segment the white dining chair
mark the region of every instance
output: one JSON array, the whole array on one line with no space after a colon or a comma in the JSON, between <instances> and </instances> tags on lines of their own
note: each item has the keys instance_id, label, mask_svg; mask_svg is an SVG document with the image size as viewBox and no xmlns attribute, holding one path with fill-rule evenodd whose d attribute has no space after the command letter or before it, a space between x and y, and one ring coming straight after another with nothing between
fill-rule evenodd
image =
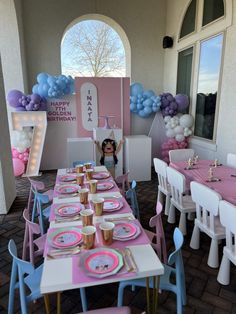
<instances>
[{"instance_id":1,"label":"white dining chair","mask_svg":"<svg viewBox=\"0 0 236 314\"><path fill-rule=\"evenodd\" d=\"M193 181L190 184L191 193L193 201L196 203L196 216L195 223L190 243L190 247L194 249L199 249L200 245L200 231L206 233L211 239L211 244L207 263L210 267L215 268L219 267L218 246L219 240L224 239L225 237L225 228L221 224L219 218L219 208L220 200L222 199L221 195L216 192L208 187L202 184Z\"/></svg>"},{"instance_id":2,"label":"white dining chair","mask_svg":"<svg viewBox=\"0 0 236 314\"><path fill-rule=\"evenodd\" d=\"M166 197L165 202L165 215L168 215L169 211L171 194L170 186L168 183L166 170L168 166L167 163L160 159L156 158L153 159L155 171L157 173L158 179L158 191L157 202L160 202L163 206L163 195L167 196Z\"/></svg>"},{"instance_id":3,"label":"white dining chair","mask_svg":"<svg viewBox=\"0 0 236 314\"><path fill-rule=\"evenodd\" d=\"M226 246L224 246L223 251L223 255L217 279L218 282L224 285L228 285L230 282L230 262L232 262L235 266L236 264L236 228L236 206L226 201L221 201L219 207L219 212L220 220L221 224L225 227L226 235Z\"/></svg>"},{"instance_id":4,"label":"white dining chair","mask_svg":"<svg viewBox=\"0 0 236 314\"><path fill-rule=\"evenodd\" d=\"M187 232L186 227L186 214L194 213L196 209L195 204L192 200L191 195L187 195L186 192L186 180L184 175L175 169L170 167L167 167L167 178L169 183L171 187L171 203L168 218L168 222L171 223L175 223L175 209L178 209L180 211L180 215L179 228L185 236Z\"/></svg>"},{"instance_id":5,"label":"white dining chair","mask_svg":"<svg viewBox=\"0 0 236 314\"><path fill-rule=\"evenodd\" d=\"M169 158L170 162L173 162L186 161L190 158L193 158L194 156L194 150L192 149L178 149L174 150L170 150L169 153Z\"/></svg>"},{"instance_id":6,"label":"white dining chair","mask_svg":"<svg viewBox=\"0 0 236 314\"><path fill-rule=\"evenodd\" d=\"M236 168L236 154L230 153L228 153L227 156L227 166L234 168Z\"/></svg>"}]
</instances>

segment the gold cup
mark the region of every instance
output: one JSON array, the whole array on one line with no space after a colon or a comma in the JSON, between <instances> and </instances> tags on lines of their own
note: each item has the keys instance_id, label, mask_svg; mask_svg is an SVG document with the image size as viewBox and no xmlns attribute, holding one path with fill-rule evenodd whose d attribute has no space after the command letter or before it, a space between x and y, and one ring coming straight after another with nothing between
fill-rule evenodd
<instances>
[{"instance_id":1,"label":"gold cup","mask_svg":"<svg viewBox=\"0 0 236 314\"><path fill-rule=\"evenodd\" d=\"M94 205L95 211L95 215L97 216L101 216L103 212L104 200L104 198L97 198L92 201Z\"/></svg>"},{"instance_id":2,"label":"gold cup","mask_svg":"<svg viewBox=\"0 0 236 314\"><path fill-rule=\"evenodd\" d=\"M78 173L76 177L77 184L81 186L83 186L84 182L84 174L82 173Z\"/></svg>"},{"instance_id":3,"label":"gold cup","mask_svg":"<svg viewBox=\"0 0 236 314\"><path fill-rule=\"evenodd\" d=\"M91 225L93 225L93 217L94 211L91 209L84 209L80 211L80 216L82 217L82 221L83 227Z\"/></svg>"},{"instance_id":4,"label":"gold cup","mask_svg":"<svg viewBox=\"0 0 236 314\"><path fill-rule=\"evenodd\" d=\"M89 182L90 188L90 192L91 194L95 194L97 191L97 182L99 181L95 180L90 180Z\"/></svg>"},{"instance_id":5,"label":"gold cup","mask_svg":"<svg viewBox=\"0 0 236 314\"><path fill-rule=\"evenodd\" d=\"M94 247L95 241L96 227L92 226L86 226L81 229L81 232L83 240L83 244L85 249L92 249Z\"/></svg>"},{"instance_id":6,"label":"gold cup","mask_svg":"<svg viewBox=\"0 0 236 314\"><path fill-rule=\"evenodd\" d=\"M85 168L87 169L91 169L92 167L92 163L90 162L86 162L88 163L84 163Z\"/></svg>"},{"instance_id":7,"label":"gold cup","mask_svg":"<svg viewBox=\"0 0 236 314\"><path fill-rule=\"evenodd\" d=\"M102 240L104 245L111 245L113 241L113 232L115 225L114 223L110 222L103 222L99 225L102 235Z\"/></svg>"},{"instance_id":8,"label":"gold cup","mask_svg":"<svg viewBox=\"0 0 236 314\"><path fill-rule=\"evenodd\" d=\"M85 188L79 190L80 203L86 205L84 204L88 204L88 197L89 189Z\"/></svg>"},{"instance_id":9,"label":"gold cup","mask_svg":"<svg viewBox=\"0 0 236 314\"><path fill-rule=\"evenodd\" d=\"M81 164L77 164L79 165L76 165L76 172L79 173L83 173L83 167L85 167Z\"/></svg>"},{"instance_id":10,"label":"gold cup","mask_svg":"<svg viewBox=\"0 0 236 314\"><path fill-rule=\"evenodd\" d=\"M93 169L86 169L86 176L88 181L92 180L93 178Z\"/></svg>"}]
</instances>

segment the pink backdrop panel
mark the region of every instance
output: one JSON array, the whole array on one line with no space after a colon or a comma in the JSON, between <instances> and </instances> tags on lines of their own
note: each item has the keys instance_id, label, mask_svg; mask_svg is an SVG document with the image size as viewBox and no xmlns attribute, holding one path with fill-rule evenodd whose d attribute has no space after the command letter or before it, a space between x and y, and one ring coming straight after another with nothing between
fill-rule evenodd
<instances>
[{"instance_id":1,"label":"pink backdrop panel","mask_svg":"<svg viewBox=\"0 0 236 314\"><path fill-rule=\"evenodd\" d=\"M75 86L76 96L78 124L78 137L93 137L92 131L88 131L83 128L82 122L81 105L80 90L83 83L89 82L93 84L97 87L98 111L98 116L105 115L114 115L115 118L110 119L110 125L112 128L114 124L118 128L122 128L124 135L130 135L130 102L129 98L130 94L130 78L103 78L85 77L81 78L75 77ZM99 123L98 127L103 127L104 123L103 119L99 119Z\"/></svg>"}]
</instances>

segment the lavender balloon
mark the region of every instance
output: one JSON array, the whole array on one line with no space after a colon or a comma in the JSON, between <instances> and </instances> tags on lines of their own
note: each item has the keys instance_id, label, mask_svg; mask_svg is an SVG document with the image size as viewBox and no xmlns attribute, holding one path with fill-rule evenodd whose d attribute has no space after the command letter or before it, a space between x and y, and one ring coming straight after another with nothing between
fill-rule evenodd
<instances>
[{"instance_id":1,"label":"lavender balloon","mask_svg":"<svg viewBox=\"0 0 236 314\"><path fill-rule=\"evenodd\" d=\"M178 106L178 111L181 112L185 111L188 108L189 104L189 100L187 95L182 94L178 94L175 96L175 100Z\"/></svg>"},{"instance_id":2,"label":"lavender balloon","mask_svg":"<svg viewBox=\"0 0 236 314\"><path fill-rule=\"evenodd\" d=\"M21 105L19 101L24 94L18 90L12 90L8 93L7 98L7 100L10 106L14 107L15 108L20 107L18 106L22 106Z\"/></svg>"}]
</instances>

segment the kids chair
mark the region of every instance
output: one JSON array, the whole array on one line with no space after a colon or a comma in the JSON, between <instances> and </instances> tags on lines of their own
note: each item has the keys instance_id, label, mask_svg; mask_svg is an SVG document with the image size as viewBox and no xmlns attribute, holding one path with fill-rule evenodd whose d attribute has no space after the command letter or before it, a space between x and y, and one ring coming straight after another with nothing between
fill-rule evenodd
<instances>
[{"instance_id":1,"label":"kids chair","mask_svg":"<svg viewBox=\"0 0 236 314\"><path fill-rule=\"evenodd\" d=\"M43 264L39 266L36 270L30 262L24 261L17 257L17 249L14 240L10 240L8 246L9 252L13 259L12 263L12 267L9 292L9 297L8 314L13 314L14 310L14 302L15 290L19 289L21 309L21 314L27 314L27 303L28 303L42 297L40 290L40 284L43 267ZM30 293L26 296L25 286L29 287Z\"/></svg>"},{"instance_id":2,"label":"kids chair","mask_svg":"<svg viewBox=\"0 0 236 314\"><path fill-rule=\"evenodd\" d=\"M32 213L32 217L31 219L33 223L34 222L37 215L38 216L41 233L42 236L46 231L45 228L45 219L48 220L50 215L51 206L49 206L45 208L43 208L43 205L48 203L49 202L49 198L48 195L47 195L34 191L34 203Z\"/></svg>"},{"instance_id":3,"label":"kids chair","mask_svg":"<svg viewBox=\"0 0 236 314\"><path fill-rule=\"evenodd\" d=\"M78 313L81 314L131 314L130 308L128 307L109 307L111 308L106 308L84 312Z\"/></svg>"},{"instance_id":4,"label":"kids chair","mask_svg":"<svg viewBox=\"0 0 236 314\"><path fill-rule=\"evenodd\" d=\"M194 156L194 150L192 149L177 149L175 150L170 150L169 153L169 158L171 164L171 162L188 161L189 158L193 158Z\"/></svg>"},{"instance_id":5,"label":"kids chair","mask_svg":"<svg viewBox=\"0 0 236 314\"><path fill-rule=\"evenodd\" d=\"M186 214L193 213L195 213L196 209L195 203L193 202L191 197L190 195L186 195L186 180L184 175L178 171L170 167L167 167L167 173L168 181L171 187L171 193L172 197L171 200L171 204L169 212L168 221L170 223L175 223L175 208L179 210L180 211L180 215L179 228L185 236L187 232L186 227Z\"/></svg>"},{"instance_id":6,"label":"kids chair","mask_svg":"<svg viewBox=\"0 0 236 314\"><path fill-rule=\"evenodd\" d=\"M165 215L168 215L169 213L170 204L171 192L170 186L168 183L167 176L167 172L166 170L168 166L167 163L160 159L156 158L153 159L154 163L155 172L157 173L158 177L158 192L157 201L161 202L163 205L163 193L166 197L165 202Z\"/></svg>"},{"instance_id":7,"label":"kids chair","mask_svg":"<svg viewBox=\"0 0 236 314\"><path fill-rule=\"evenodd\" d=\"M138 203L136 192L136 188L137 184L135 180L133 180L131 184L131 188L126 192L126 197L131 203L131 207L134 215L140 222L140 215Z\"/></svg>"},{"instance_id":8,"label":"kids chair","mask_svg":"<svg viewBox=\"0 0 236 314\"><path fill-rule=\"evenodd\" d=\"M34 200L34 192L36 192L41 191L45 189L45 186L43 182L37 180L33 180L29 178L28 178L30 182L30 191L29 195L27 208L28 208L30 212L32 205L32 204ZM53 197L53 189L50 189L43 193L43 195L48 195L48 200L51 201L52 201Z\"/></svg>"},{"instance_id":9,"label":"kids chair","mask_svg":"<svg viewBox=\"0 0 236 314\"><path fill-rule=\"evenodd\" d=\"M148 230L145 230L145 232L149 238L151 242L152 247L154 248L157 253L160 260L164 262L166 265L167 261L167 255L165 237L162 221L161 215L162 211L162 204L159 202L157 202L156 207L156 215L152 217L151 218L149 222L149 226L156 229L155 233ZM155 239L155 242L152 241Z\"/></svg>"},{"instance_id":10,"label":"kids chair","mask_svg":"<svg viewBox=\"0 0 236 314\"><path fill-rule=\"evenodd\" d=\"M164 264L164 275L161 276L160 281L160 289L170 291L176 294L177 304L177 314L182 314L182 305L186 305L186 297L185 276L183 263L181 249L183 245L183 235L179 228L175 228L174 235L173 237L175 246L175 252L171 253L168 259L168 265ZM120 282L118 292L118 306L122 306L123 302L123 298L124 288L127 286L137 286L146 287L146 281L144 277L140 279L132 280L127 280ZM151 279L150 286L153 287L153 282ZM173 284L173 276L175 280Z\"/></svg>"},{"instance_id":11,"label":"kids chair","mask_svg":"<svg viewBox=\"0 0 236 314\"><path fill-rule=\"evenodd\" d=\"M219 208L220 200L222 199L221 195L216 192L210 188L202 184L194 181L190 183L192 199L196 204L196 218L194 223L194 227L190 243L190 247L194 249L199 249L200 243L200 231L208 235L211 239L211 244L207 263L210 267L215 268L219 267L218 246L218 241L225 238L225 228L221 225L219 217Z\"/></svg>"},{"instance_id":12,"label":"kids chair","mask_svg":"<svg viewBox=\"0 0 236 314\"><path fill-rule=\"evenodd\" d=\"M121 193L125 198L125 195L126 189L130 189L130 186L128 178L129 174L129 172L128 172L124 174L115 178L115 182L117 183L118 187L120 187Z\"/></svg>"},{"instance_id":13,"label":"kids chair","mask_svg":"<svg viewBox=\"0 0 236 314\"><path fill-rule=\"evenodd\" d=\"M235 244L236 238L236 223L235 225L236 217L236 206L226 201L220 201L219 209L220 219L221 224L225 227L226 235L226 246L224 246L223 251L223 255L218 275L217 280L220 284L224 285L228 285L230 282L230 262L232 262L235 266L236 264Z\"/></svg>"},{"instance_id":14,"label":"kids chair","mask_svg":"<svg viewBox=\"0 0 236 314\"><path fill-rule=\"evenodd\" d=\"M39 236L41 233L40 226L37 224L31 221L30 222L29 211L26 207L23 213L23 216L25 220L25 232L24 237L23 248L22 259L26 261L27 250L29 250L30 263L34 265L34 258L43 254L45 244L46 240L46 234L42 235L44 236ZM38 238L34 239L34 235L38 235ZM35 250L35 247L37 247L37 250Z\"/></svg>"}]
</instances>

